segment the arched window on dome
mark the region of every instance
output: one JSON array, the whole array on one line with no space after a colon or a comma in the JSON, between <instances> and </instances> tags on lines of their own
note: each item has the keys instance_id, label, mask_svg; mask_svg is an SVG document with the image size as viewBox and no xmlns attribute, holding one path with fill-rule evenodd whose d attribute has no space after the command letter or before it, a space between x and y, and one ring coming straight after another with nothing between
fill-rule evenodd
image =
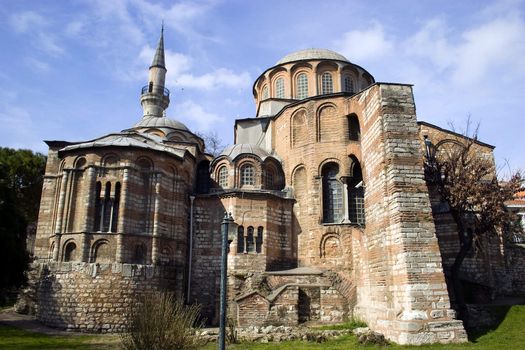
<instances>
[{"instance_id":1,"label":"arched window on dome","mask_svg":"<svg viewBox=\"0 0 525 350\"><path fill-rule=\"evenodd\" d=\"M343 206L343 186L337 177L339 173L339 167L337 163L331 162L323 166L322 172L323 204L323 223L338 223L342 221L344 217Z\"/></svg>"},{"instance_id":2,"label":"arched window on dome","mask_svg":"<svg viewBox=\"0 0 525 350\"><path fill-rule=\"evenodd\" d=\"M254 166L250 164L246 164L241 167L240 172L240 185L241 187L247 185L254 185L255 183L255 171Z\"/></svg>"},{"instance_id":3,"label":"arched window on dome","mask_svg":"<svg viewBox=\"0 0 525 350\"><path fill-rule=\"evenodd\" d=\"M326 72L322 74L321 81L321 94L328 94L333 93L333 83L332 74L328 72Z\"/></svg>"},{"instance_id":4,"label":"arched window on dome","mask_svg":"<svg viewBox=\"0 0 525 350\"><path fill-rule=\"evenodd\" d=\"M275 83L275 97L278 98L284 99L285 98L284 79L281 77L277 79Z\"/></svg>"},{"instance_id":5,"label":"arched window on dome","mask_svg":"<svg viewBox=\"0 0 525 350\"><path fill-rule=\"evenodd\" d=\"M228 187L228 170L226 166L222 166L219 168L218 175L218 182L219 186L223 188Z\"/></svg>"},{"instance_id":6,"label":"arched window on dome","mask_svg":"<svg viewBox=\"0 0 525 350\"><path fill-rule=\"evenodd\" d=\"M354 93L354 86L352 78L350 75L345 75L343 79L343 83L344 91L347 92Z\"/></svg>"},{"instance_id":7,"label":"arched window on dome","mask_svg":"<svg viewBox=\"0 0 525 350\"><path fill-rule=\"evenodd\" d=\"M299 99L303 99L308 97L308 79L306 73L301 73L297 75L296 80L296 98Z\"/></svg>"},{"instance_id":8,"label":"arched window on dome","mask_svg":"<svg viewBox=\"0 0 525 350\"><path fill-rule=\"evenodd\" d=\"M262 92L262 100L268 99L269 97L269 93L268 86L264 86Z\"/></svg>"}]
</instances>

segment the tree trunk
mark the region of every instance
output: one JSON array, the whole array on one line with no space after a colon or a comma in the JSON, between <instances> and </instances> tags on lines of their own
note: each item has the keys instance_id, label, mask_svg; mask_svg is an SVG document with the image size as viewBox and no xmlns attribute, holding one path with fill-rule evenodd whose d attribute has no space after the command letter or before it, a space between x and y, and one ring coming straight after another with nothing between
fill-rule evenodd
<instances>
[{"instance_id":1,"label":"tree trunk","mask_svg":"<svg viewBox=\"0 0 525 350\"><path fill-rule=\"evenodd\" d=\"M464 321L466 327L468 323L468 313L460 279L460 269L465 258L472 247L473 243L473 237L472 233L466 231L464 227L462 218L460 214L452 210L450 211L457 225L460 244L460 249L456 256L453 264L451 268L451 273L452 285L458 314L458 318Z\"/></svg>"}]
</instances>

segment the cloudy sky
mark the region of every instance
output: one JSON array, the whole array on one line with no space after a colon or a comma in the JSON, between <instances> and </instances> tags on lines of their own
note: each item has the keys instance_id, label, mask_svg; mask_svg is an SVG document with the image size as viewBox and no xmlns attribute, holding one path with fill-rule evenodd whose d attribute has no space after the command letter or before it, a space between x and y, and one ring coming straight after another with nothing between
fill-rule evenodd
<instances>
[{"instance_id":1,"label":"cloudy sky","mask_svg":"<svg viewBox=\"0 0 525 350\"><path fill-rule=\"evenodd\" d=\"M140 88L146 84L147 72L158 38L162 19L165 24L165 42L168 73L167 86L172 92L168 116L183 122L194 131L217 131L225 143L232 143L234 118L254 117L255 109L251 92L253 80L287 53L306 48L325 48L337 51L369 71L379 82L413 83L418 118L446 128L452 122L459 132L464 128L467 117L480 124L480 140L496 146L497 164L525 169L524 135L525 103L525 1L398 0L394 1L233 0L199 1L107 0L24 1L0 0L0 89L0 146L31 149L46 153L46 147L42 140L85 140L130 127L142 117L139 99Z\"/></svg>"}]
</instances>

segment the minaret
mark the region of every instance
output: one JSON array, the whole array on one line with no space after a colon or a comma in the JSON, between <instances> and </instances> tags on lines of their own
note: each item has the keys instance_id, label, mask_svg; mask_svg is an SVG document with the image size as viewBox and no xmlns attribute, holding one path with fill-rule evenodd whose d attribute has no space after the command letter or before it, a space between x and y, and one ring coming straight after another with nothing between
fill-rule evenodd
<instances>
[{"instance_id":1,"label":"minaret","mask_svg":"<svg viewBox=\"0 0 525 350\"><path fill-rule=\"evenodd\" d=\"M149 78L148 84L142 88L141 95L141 104L143 108L143 118L159 117L163 117L164 111L169 106L169 90L165 88L165 78L167 70L165 66L164 44L163 35L163 27L162 25L161 33L157 48L151 65L149 68Z\"/></svg>"}]
</instances>

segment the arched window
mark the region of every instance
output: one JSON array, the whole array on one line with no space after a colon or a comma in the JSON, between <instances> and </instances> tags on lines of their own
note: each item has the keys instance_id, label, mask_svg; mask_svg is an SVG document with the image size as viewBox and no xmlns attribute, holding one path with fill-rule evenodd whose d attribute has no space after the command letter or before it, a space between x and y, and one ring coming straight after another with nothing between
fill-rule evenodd
<instances>
[{"instance_id":1,"label":"arched window","mask_svg":"<svg viewBox=\"0 0 525 350\"><path fill-rule=\"evenodd\" d=\"M254 228L251 226L249 226L247 230L246 243L246 252L250 253L255 251L254 232Z\"/></svg>"},{"instance_id":2,"label":"arched window","mask_svg":"<svg viewBox=\"0 0 525 350\"><path fill-rule=\"evenodd\" d=\"M365 188L363 180L361 167L359 162L353 155L351 158L351 167L350 171L351 177L348 182L348 202L349 206L348 211L348 217L351 223L356 223L361 225L365 224L364 192Z\"/></svg>"},{"instance_id":3,"label":"arched window","mask_svg":"<svg viewBox=\"0 0 525 350\"><path fill-rule=\"evenodd\" d=\"M265 189L273 189L275 188L274 183L275 179L274 178L274 170L270 168L264 171L264 179Z\"/></svg>"},{"instance_id":4,"label":"arched window","mask_svg":"<svg viewBox=\"0 0 525 350\"><path fill-rule=\"evenodd\" d=\"M331 73L327 72L326 72L322 74L321 83L321 94L328 94L333 93L333 82Z\"/></svg>"},{"instance_id":5,"label":"arched window","mask_svg":"<svg viewBox=\"0 0 525 350\"><path fill-rule=\"evenodd\" d=\"M275 83L275 90L276 92L274 97L284 99L285 97L284 80L281 76L281 78L278 78Z\"/></svg>"},{"instance_id":6,"label":"arched window","mask_svg":"<svg viewBox=\"0 0 525 350\"><path fill-rule=\"evenodd\" d=\"M112 258L112 256L108 242L104 240L95 243L92 255L91 262L107 263L111 262Z\"/></svg>"},{"instance_id":7,"label":"arched window","mask_svg":"<svg viewBox=\"0 0 525 350\"><path fill-rule=\"evenodd\" d=\"M354 87L352 79L350 75L345 75L344 78L343 83L344 91L347 92L353 93L354 91Z\"/></svg>"},{"instance_id":8,"label":"arched window","mask_svg":"<svg viewBox=\"0 0 525 350\"><path fill-rule=\"evenodd\" d=\"M66 243L64 250L64 257L63 261L66 262L74 261L76 257L76 244L73 242L68 242L70 243Z\"/></svg>"},{"instance_id":9,"label":"arched window","mask_svg":"<svg viewBox=\"0 0 525 350\"><path fill-rule=\"evenodd\" d=\"M263 238L263 227L261 226L259 226L257 230L256 243L255 241L256 247L256 253L260 253L262 252Z\"/></svg>"},{"instance_id":10,"label":"arched window","mask_svg":"<svg viewBox=\"0 0 525 350\"><path fill-rule=\"evenodd\" d=\"M337 178L339 171L339 166L335 163L332 162L325 165L322 170L323 194L323 222L328 223L337 223L343 221L343 188L341 183Z\"/></svg>"},{"instance_id":11,"label":"arched window","mask_svg":"<svg viewBox=\"0 0 525 350\"><path fill-rule=\"evenodd\" d=\"M240 173L240 185L241 187L245 185L254 185L255 183L255 170L253 166L253 165L248 164L241 166Z\"/></svg>"},{"instance_id":12,"label":"arched window","mask_svg":"<svg viewBox=\"0 0 525 350\"><path fill-rule=\"evenodd\" d=\"M113 210L111 222L111 232L117 232L118 218L119 209L119 205L121 190L121 185L118 181L115 185L114 199L113 204Z\"/></svg>"},{"instance_id":13,"label":"arched window","mask_svg":"<svg viewBox=\"0 0 525 350\"><path fill-rule=\"evenodd\" d=\"M296 98L299 99L303 99L308 97L308 79L306 73L300 73L296 78Z\"/></svg>"},{"instance_id":14,"label":"arched window","mask_svg":"<svg viewBox=\"0 0 525 350\"><path fill-rule=\"evenodd\" d=\"M348 116L347 121L348 119L348 136L349 140L354 141L359 141L360 139L360 127L358 119L356 115L352 114L353 115Z\"/></svg>"},{"instance_id":15,"label":"arched window","mask_svg":"<svg viewBox=\"0 0 525 350\"><path fill-rule=\"evenodd\" d=\"M110 224L112 212L113 201L111 197L111 183L107 182L105 186L105 190L103 204L103 209L102 226L101 231L104 232L110 232Z\"/></svg>"},{"instance_id":16,"label":"arched window","mask_svg":"<svg viewBox=\"0 0 525 350\"><path fill-rule=\"evenodd\" d=\"M262 100L268 99L269 97L269 93L268 86L264 86L262 92Z\"/></svg>"},{"instance_id":17,"label":"arched window","mask_svg":"<svg viewBox=\"0 0 525 350\"><path fill-rule=\"evenodd\" d=\"M101 187L101 182L97 181L96 185L95 204L95 210L94 227L94 231L100 231L101 229L102 215L102 208Z\"/></svg>"},{"instance_id":18,"label":"arched window","mask_svg":"<svg viewBox=\"0 0 525 350\"><path fill-rule=\"evenodd\" d=\"M219 168L218 175L218 182L219 186L224 187L222 188L228 187L228 170L226 166L222 166Z\"/></svg>"},{"instance_id":19,"label":"arched window","mask_svg":"<svg viewBox=\"0 0 525 350\"><path fill-rule=\"evenodd\" d=\"M244 232L244 228L243 226L239 226L238 228L237 237L237 253L244 253L245 251L245 246L244 242L245 242Z\"/></svg>"}]
</instances>

